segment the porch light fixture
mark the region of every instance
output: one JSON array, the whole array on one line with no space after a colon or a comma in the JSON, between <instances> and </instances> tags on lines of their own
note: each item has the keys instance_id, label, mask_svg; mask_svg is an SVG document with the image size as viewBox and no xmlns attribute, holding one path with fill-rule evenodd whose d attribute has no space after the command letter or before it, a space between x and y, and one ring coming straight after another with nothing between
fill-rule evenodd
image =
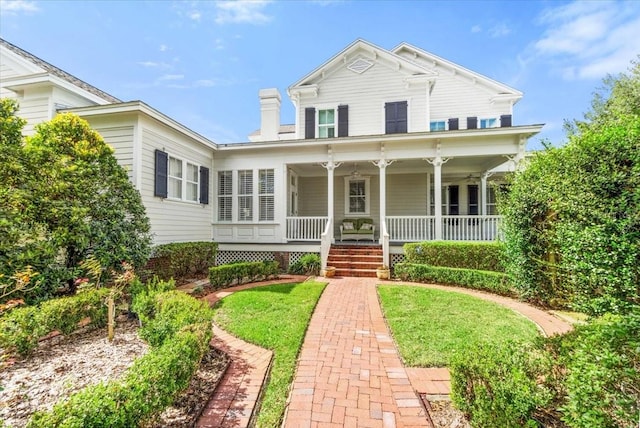
<instances>
[{"instance_id":1,"label":"porch light fixture","mask_svg":"<svg viewBox=\"0 0 640 428\"><path fill-rule=\"evenodd\" d=\"M359 171L357 169L357 163L354 163L354 169L351 173L350 176L352 179L356 179L361 177L361 175Z\"/></svg>"}]
</instances>

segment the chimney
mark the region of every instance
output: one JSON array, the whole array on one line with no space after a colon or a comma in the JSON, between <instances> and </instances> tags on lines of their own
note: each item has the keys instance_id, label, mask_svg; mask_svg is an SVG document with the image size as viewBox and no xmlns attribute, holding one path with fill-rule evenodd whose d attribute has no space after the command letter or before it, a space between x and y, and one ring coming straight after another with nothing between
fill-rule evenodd
<instances>
[{"instance_id":1,"label":"chimney","mask_svg":"<svg viewBox=\"0 0 640 428\"><path fill-rule=\"evenodd\" d=\"M279 139L280 121L280 113L281 97L277 88L271 88L267 89L263 89L259 91L261 115L260 141L273 141Z\"/></svg>"}]
</instances>

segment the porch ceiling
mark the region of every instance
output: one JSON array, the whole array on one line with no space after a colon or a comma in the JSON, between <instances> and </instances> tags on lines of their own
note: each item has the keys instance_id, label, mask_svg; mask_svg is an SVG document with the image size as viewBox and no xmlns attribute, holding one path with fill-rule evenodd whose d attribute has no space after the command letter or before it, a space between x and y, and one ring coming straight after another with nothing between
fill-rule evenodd
<instances>
[{"instance_id":1,"label":"porch ceiling","mask_svg":"<svg viewBox=\"0 0 640 428\"><path fill-rule=\"evenodd\" d=\"M502 165L510 161L504 156L498 155L451 158L442 166L442 174L451 177L465 177L470 175L478 177L483 173L498 167L502 171L512 170L509 165ZM433 168L428 162L422 159L397 159L394 163L387 167L386 174L399 174L432 172ZM379 174L379 168L371 163L367 158L353 161L345 161L333 171L335 176L346 176L356 169L362 176L374 176ZM288 165L299 175L308 177L319 176L326 176L326 169L318 163L297 163Z\"/></svg>"}]
</instances>

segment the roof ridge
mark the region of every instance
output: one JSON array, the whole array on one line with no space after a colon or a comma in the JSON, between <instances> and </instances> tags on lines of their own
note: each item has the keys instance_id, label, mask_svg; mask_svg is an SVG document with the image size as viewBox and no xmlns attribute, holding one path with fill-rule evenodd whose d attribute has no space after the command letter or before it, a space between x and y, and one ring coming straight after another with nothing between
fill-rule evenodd
<instances>
[{"instance_id":1,"label":"roof ridge","mask_svg":"<svg viewBox=\"0 0 640 428\"><path fill-rule=\"evenodd\" d=\"M111 95L59 68L40 58L9 42L2 38L0 38L0 45L3 46L22 57L45 69L48 72L78 87L111 103L121 103L121 100Z\"/></svg>"}]
</instances>

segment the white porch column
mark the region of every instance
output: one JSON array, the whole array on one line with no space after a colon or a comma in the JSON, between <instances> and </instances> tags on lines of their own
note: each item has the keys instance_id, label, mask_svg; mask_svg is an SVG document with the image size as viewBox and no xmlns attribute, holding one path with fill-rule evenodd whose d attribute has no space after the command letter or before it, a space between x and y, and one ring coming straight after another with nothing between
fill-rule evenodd
<instances>
[{"instance_id":1,"label":"white porch column","mask_svg":"<svg viewBox=\"0 0 640 428\"><path fill-rule=\"evenodd\" d=\"M428 216L432 215L430 210L431 202L431 191L430 193L431 185L431 172L427 172L427 193L426 197L427 213Z\"/></svg>"},{"instance_id":2,"label":"white porch column","mask_svg":"<svg viewBox=\"0 0 640 428\"><path fill-rule=\"evenodd\" d=\"M434 204L435 214L434 212L435 220L435 240L442 240L443 233L442 228L442 174L441 170L443 164L447 162L450 158L445 158L441 157L440 152L441 147L438 141L436 148L436 158L428 158L424 160L433 165L434 173Z\"/></svg>"},{"instance_id":3,"label":"white porch column","mask_svg":"<svg viewBox=\"0 0 640 428\"><path fill-rule=\"evenodd\" d=\"M331 150L329 150L329 161L321 164L327 171L327 213L328 221L332 222L334 215L334 169L340 166L342 163L334 163ZM334 242L333 233L331 233L332 237L331 242Z\"/></svg>"},{"instance_id":4,"label":"white porch column","mask_svg":"<svg viewBox=\"0 0 640 428\"><path fill-rule=\"evenodd\" d=\"M486 205L487 197L487 173L483 173L481 176L481 204L480 208L481 208L480 212L481 216L485 216L487 213L487 203Z\"/></svg>"}]
</instances>

